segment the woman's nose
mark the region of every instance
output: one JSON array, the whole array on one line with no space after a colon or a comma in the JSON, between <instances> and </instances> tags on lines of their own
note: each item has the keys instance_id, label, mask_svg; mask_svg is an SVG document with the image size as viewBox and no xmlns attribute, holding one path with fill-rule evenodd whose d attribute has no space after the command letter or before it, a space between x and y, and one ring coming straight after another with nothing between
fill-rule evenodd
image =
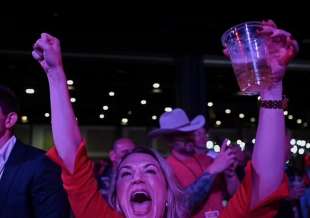
<instances>
[{"instance_id":1,"label":"woman's nose","mask_svg":"<svg viewBox=\"0 0 310 218\"><path fill-rule=\"evenodd\" d=\"M135 172L133 178L133 182L136 183L143 183L143 172L142 172L138 170L138 171Z\"/></svg>"}]
</instances>

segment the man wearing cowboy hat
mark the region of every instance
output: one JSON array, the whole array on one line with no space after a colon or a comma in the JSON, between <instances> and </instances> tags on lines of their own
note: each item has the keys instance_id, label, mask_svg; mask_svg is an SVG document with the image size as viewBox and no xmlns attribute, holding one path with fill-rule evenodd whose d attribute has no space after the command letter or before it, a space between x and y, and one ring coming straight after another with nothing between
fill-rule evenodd
<instances>
[{"instance_id":1,"label":"man wearing cowboy hat","mask_svg":"<svg viewBox=\"0 0 310 218\"><path fill-rule=\"evenodd\" d=\"M217 175L214 180L211 190L207 192L198 192L199 194L194 197L199 199L191 199L195 202L199 202L201 204L196 206L196 211L193 211L194 218L206 217L207 213L219 212L223 207L223 202L226 190L234 189L234 187L228 187L236 185L234 182L230 183L226 183L223 175L219 174L230 167L234 160L234 154L228 149L226 149L226 142L217 158L214 160L206 155L196 154L194 145L195 141L194 132L204 126L205 122L204 116L198 115L191 122L185 112L181 108L177 108L172 111L163 113L160 118L160 128L154 130L149 133L149 137L161 137L170 144L171 153L167 158L167 160L172 169L177 180L182 187L188 189L188 188L197 189L197 187L205 187L199 183L204 181L200 178L205 174Z\"/></svg>"}]
</instances>

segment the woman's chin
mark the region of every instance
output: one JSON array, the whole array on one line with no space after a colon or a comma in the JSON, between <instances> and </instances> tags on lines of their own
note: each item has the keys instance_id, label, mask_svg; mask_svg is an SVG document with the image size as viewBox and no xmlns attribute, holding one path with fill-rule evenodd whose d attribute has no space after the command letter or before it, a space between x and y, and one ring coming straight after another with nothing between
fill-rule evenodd
<instances>
[{"instance_id":1,"label":"woman's chin","mask_svg":"<svg viewBox=\"0 0 310 218\"><path fill-rule=\"evenodd\" d=\"M131 203L130 206L131 207L127 210L128 212L129 213L125 214L126 218L160 218L160 216L156 216L156 215L152 206L153 206L152 203L148 202L146 202L139 204L135 203Z\"/></svg>"}]
</instances>

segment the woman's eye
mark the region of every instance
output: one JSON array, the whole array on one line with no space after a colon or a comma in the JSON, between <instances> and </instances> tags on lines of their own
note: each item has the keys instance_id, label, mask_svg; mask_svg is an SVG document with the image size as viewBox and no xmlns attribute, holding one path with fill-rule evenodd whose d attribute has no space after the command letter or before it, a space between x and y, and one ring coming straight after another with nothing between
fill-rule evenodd
<instances>
[{"instance_id":1,"label":"woman's eye","mask_svg":"<svg viewBox=\"0 0 310 218\"><path fill-rule=\"evenodd\" d=\"M154 174L155 176L156 172L156 171L152 169L149 169L145 172L152 174Z\"/></svg>"},{"instance_id":2,"label":"woman's eye","mask_svg":"<svg viewBox=\"0 0 310 218\"><path fill-rule=\"evenodd\" d=\"M128 172L124 172L122 173L121 174L121 178L128 176L130 176L130 173Z\"/></svg>"}]
</instances>

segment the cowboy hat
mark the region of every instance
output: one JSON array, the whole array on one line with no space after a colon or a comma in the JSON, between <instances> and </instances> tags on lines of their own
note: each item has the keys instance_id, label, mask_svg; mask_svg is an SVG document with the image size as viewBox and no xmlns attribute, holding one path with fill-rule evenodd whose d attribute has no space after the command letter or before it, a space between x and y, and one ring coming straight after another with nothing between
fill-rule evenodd
<instances>
[{"instance_id":1,"label":"cowboy hat","mask_svg":"<svg viewBox=\"0 0 310 218\"><path fill-rule=\"evenodd\" d=\"M151 137L156 137L160 135L172 133L177 132L189 132L194 131L204 126L205 122L205 119L203 115L199 115L194 118L194 119L190 121L184 110L180 109L181 108L176 108L170 112L166 112L161 115L160 118L159 122L160 124L160 128L155 129L151 131L148 135Z\"/></svg>"}]
</instances>

